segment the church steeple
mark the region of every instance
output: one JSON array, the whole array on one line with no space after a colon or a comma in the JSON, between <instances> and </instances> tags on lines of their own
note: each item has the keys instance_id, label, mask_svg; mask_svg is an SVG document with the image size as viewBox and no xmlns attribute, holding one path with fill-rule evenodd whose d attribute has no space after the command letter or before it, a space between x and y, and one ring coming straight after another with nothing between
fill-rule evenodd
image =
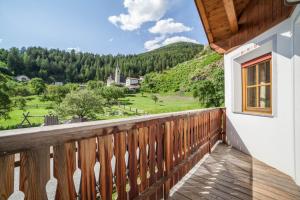
<instances>
[{"instance_id":1,"label":"church steeple","mask_svg":"<svg viewBox=\"0 0 300 200\"><path fill-rule=\"evenodd\" d=\"M117 60L117 65L115 71L115 84L119 85L120 83L120 78L121 70L120 70L118 61Z\"/></svg>"}]
</instances>

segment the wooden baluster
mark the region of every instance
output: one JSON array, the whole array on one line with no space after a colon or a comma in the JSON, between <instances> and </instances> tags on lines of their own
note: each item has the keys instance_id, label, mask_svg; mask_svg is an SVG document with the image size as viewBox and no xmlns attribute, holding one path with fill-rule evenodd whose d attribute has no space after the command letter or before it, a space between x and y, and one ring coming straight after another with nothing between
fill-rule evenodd
<instances>
[{"instance_id":1,"label":"wooden baluster","mask_svg":"<svg viewBox=\"0 0 300 200\"><path fill-rule=\"evenodd\" d=\"M80 164L79 168L81 169L81 175L80 194L80 199L83 200L89 200L96 199L96 184L94 172L94 168L96 161L96 138L91 138L87 139L81 140L79 142L79 158Z\"/></svg>"},{"instance_id":2,"label":"wooden baluster","mask_svg":"<svg viewBox=\"0 0 300 200\"><path fill-rule=\"evenodd\" d=\"M182 119L179 119L178 122L178 138L179 136L178 143L178 162L181 163L183 159L183 151L182 153L183 140L182 135L183 137L182 124ZM183 175L183 173L182 168L183 170L182 166L179 170L178 175L179 179L181 179Z\"/></svg>"},{"instance_id":3,"label":"wooden baluster","mask_svg":"<svg viewBox=\"0 0 300 200\"><path fill-rule=\"evenodd\" d=\"M155 124L154 126L150 126L149 135L149 169L150 175L149 182L149 186L153 185L156 181L155 168L156 164L155 153L155 137L157 129Z\"/></svg>"},{"instance_id":4,"label":"wooden baluster","mask_svg":"<svg viewBox=\"0 0 300 200\"><path fill-rule=\"evenodd\" d=\"M50 151L49 146L30 150L21 153L20 164L20 190L24 192L26 200L47 200L46 185L50 177Z\"/></svg>"},{"instance_id":5,"label":"wooden baluster","mask_svg":"<svg viewBox=\"0 0 300 200\"><path fill-rule=\"evenodd\" d=\"M153 125L149 127L149 131L148 135L149 139L149 171L150 175L149 182L149 187L156 183L156 176L155 172L156 162L155 153L156 155L155 148L155 140L157 128L156 125ZM153 193L150 197L150 199L156 199L156 193Z\"/></svg>"},{"instance_id":6,"label":"wooden baluster","mask_svg":"<svg viewBox=\"0 0 300 200\"><path fill-rule=\"evenodd\" d=\"M76 199L77 194L76 193L73 179L73 175L76 169L76 148L75 143L67 143L65 144L61 144L54 146L54 176L57 180L57 187L55 199L58 200L72 200Z\"/></svg>"},{"instance_id":7,"label":"wooden baluster","mask_svg":"<svg viewBox=\"0 0 300 200\"><path fill-rule=\"evenodd\" d=\"M147 143L146 138L146 131L148 131L148 128L146 127L139 129L139 137L138 135L139 143L139 157L140 155L139 162L139 169L141 182L140 185L140 193L144 191L147 187L147 160L146 143Z\"/></svg>"},{"instance_id":8,"label":"wooden baluster","mask_svg":"<svg viewBox=\"0 0 300 200\"><path fill-rule=\"evenodd\" d=\"M4 156L0 157L0 200L4 200L8 199L11 194L13 193L14 189L14 155L7 155L9 156Z\"/></svg>"},{"instance_id":9,"label":"wooden baluster","mask_svg":"<svg viewBox=\"0 0 300 200\"><path fill-rule=\"evenodd\" d=\"M166 173L165 175L168 176L170 175L171 171L173 168L173 130L172 121L170 122L166 122L166 128L164 140L165 163ZM172 178L169 178L165 183L164 194L164 198L167 199L169 195L169 191L172 186Z\"/></svg>"},{"instance_id":10,"label":"wooden baluster","mask_svg":"<svg viewBox=\"0 0 300 200\"><path fill-rule=\"evenodd\" d=\"M157 170L158 168L157 174L156 176L158 180L162 178L164 174L164 170L163 155L163 148L164 148L163 144L164 130L164 126L163 124L159 124L158 126L158 130L156 132L157 150L156 149L157 157ZM157 199L159 199L163 198L163 186L157 189Z\"/></svg>"},{"instance_id":11,"label":"wooden baluster","mask_svg":"<svg viewBox=\"0 0 300 200\"><path fill-rule=\"evenodd\" d=\"M114 146L116 161L116 166L115 170L116 178L116 186L119 200L123 200L127 198L126 189L126 165L125 161L126 143L126 133L124 132L119 132L121 133L114 134Z\"/></svg>"},{"instance_id":12,"label":"wooden baluster","mask_svg":"<svg viewBox=\"0 0 300 200\"><path fill-rule=\"evenodd\" d=\"M179 134L178 129L178 121L176 118L173 122L173 140L174 138L173 146L174 144L173 148L174 162L174 167L178 165L179 160L178 159L178 141L179 137L178 139ZM178 170L175 174L174 172L173 179L173 185L175 185L178 181Z\"/></svg>"},{"instance_id":13,"label":"wooden baluster","mask_svg":"<svg viewBox=\"0 0 300 200\"><path fill-rule=\"evenodd\" d=\"M188 119L187 117L183 119L184 121L184 150L185 154L184 155L184 159L187 159L189 156L189 138L188 123ZM184 173L186 174L188 170L188 168L186 164L184 166Z\"/></svg>"},{"instance_id":14,"label":"wooden baluster","mask_svg":"<svg viewBox=\"0 0 300 200\"><path fill-rule=\"evenodd\" d=\"M111 164L112 154L112 144L113 140L112 139L112 135L108 135L106 136L98 137L98 147L99 155L98 153L99 158L98 159L100 163L100 175L99 179L100 187L100 191L101 199L106 200L111 200L112 198L113 183L112 172Z\"/></svg>"},{"instance_id":15,"label":"wooden baluster","mask_svg":"<svg viewBox=\"0 0 300 200\"><path fill-rule=\"evenodd\" d=\"M138 167L138 162L136 153L138 145L138 130L135 129L133 130L128 131L128 143L129 161L129 178L130 188L129 195L129 199L132 199L138 196L139 192L138 191L138 186L137 182L138 172L137 165Z\"/></svg>"}]
</instances>

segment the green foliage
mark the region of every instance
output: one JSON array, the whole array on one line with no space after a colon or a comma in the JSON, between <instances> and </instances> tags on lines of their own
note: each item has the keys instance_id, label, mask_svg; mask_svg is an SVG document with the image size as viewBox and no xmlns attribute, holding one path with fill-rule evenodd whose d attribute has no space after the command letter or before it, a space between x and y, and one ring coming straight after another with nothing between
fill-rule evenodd
<instances>
[{"instance_id":1,"label":"green foliage","mask_svg":"<svg viewBox=\"0 0 300 200\"><path fill-rule=\"evenodd\" d=\"M87 82L87 85L88 89L94 90L95 89L99 89L105 86L104 82L102 81L91 80Z\"/></svg>"},{"instance_id":2,"label":"green foliage","mask_svg":"<svg viewBox=\"0 0 300 200\"><path fill-rule=\"evenodd\" d=\"M26 99L23 97L17 97L15 98L14 99L14 106L21 110L27 110L25 109L26 105Z\"/></svg>"},{"instance_id":3,"label":"green foliage","mask_svg":"<svg viewBox=\"0 0 300 200\"><path fill-rule=\"evenodd\" d=\"M123 88L115 86L106 86L101 88L97 91L98 93L99 94L105 99L107 103L111 105L112 104L117 103L119 98L121 98L125 97L125 92L126 94L125 88Z\"/></svg>"},{"instance_id":4,"label":"green foliage","mask_svg":"<svg viewBox=\"0 0 300 200\"><path fill-rule=\"evenodd\" d=\"M61 86L53 85L49 85L44 95L45 95L44 99L56 102L57 103L61 103L62 101L71 90L71 87L67 86Z\"/></svg>"},{"instance_id":5,"label":"green foliage","mask_svg":"<svg viewBox=\"0 0 300 200\"><path fill-rule=\"evenodd\" d=\"M46 86L43 80L44 79L38 78L34 78L30 80L29 84L33 94L35 94L39 95L45 92L46 88Z\"/></svg>"},{"instance_id":6,"label":"green foliage","mask_svg":"<svg viewBox=\"0 0 300 200\"><path fill-rule=\"evenodd\" d=\"M65 98L62 102L57 109L57 112L62 116L70 116L82 119L85 118L95 119L97 114L103 113L103 102L101 97L90 90L80 90L76 91L72 91L71 93L67 94Z\"/></svg>"},{"instance_id":7,"label":"green foliage","mask_svg":"<svg viewBox=\"0 0 300 200\"><path fill-rule=\"evenodd\" d=\"M155 103L155 105L158 101L159 100L157 96L153 94L152 96L151 94L151 98Z\"/></svg>"},{"instance_id":8,"label":"green foliage","mask_svg":"<svg viewBox=\"0 0 300 200\"><path fill-rule=\"evenodd\" d=\"M142 88L146 91L151 92L176 92L182 90L186 92L191 91L193 82L193 75L197 69L201 69L208 65L220 60L221 56L215 53L210 53L210 54L182 63L173 68L162 73L151 73L146 75L144 80L142 84Z\"/></svg>"},{"instance_id":9,"label":"green foliage","mask_svg":"<svg viewBox=\"0 0 300 200\"><path fill-rule=\"evenodd\" d=\"M7 83L8 91L9 96L21 96L25 97L26 96L30 96L31 94L31 93L29 89L27 84L25 83L19 83L15 81L11 80L10 79Z\"/></svg>"},{"instance_id":10,"label":"green foliage","mask_svg":"<svg viewBox=\"0 0 300 200\"><path fill-rule=\"evenodd\" d=\"M219 106L223 104L224 100L224 79L223 64L221 58L221 56L213 52L209 49L205 49L194 59L185 62L180 64L169 70L167 70L162 73L153 73L147 74L141 88L144 91L157 93L158 92L164 93L165 92L192 92L196 98L198 98L203 105L207 107L214 106Z\"/></svg>"},{"instance_id":11,"label":"green foliage","mask_svg":"<svg viewBox=\"0 0 300 200\"><path fill-rule=\"evenodd\" d=\"M4 75L0 73L0 118L5 118L5 119L9 118L9 113L11 109L11 101L8 94L7 93L8 89L6 83L7 83L7 79Z\"/></svg>"},{"instance_id":12,"label":"green foliage","mask_svg":"<svg viewBox=\"0 0 300 200\"><path fill-rule=\"evenodd\" d=\"M117 61L121 67L122 75L127 76L141 76L151 72L162 72L163 70L171 68L177 65L177 64L191 59L203 49L203 45L182 42L169 45L146 53L135 55L119 55L115 56L109 55L100 55L89 53L75 53L75 51L68 52L55 49L48 49L37 47L22 48L22 50L15 48L11 48L10 50L0 49L0 61L7 64L9 71L15 75L19 75L24 74L31 78L36 77L42 78L46 82L51 83L55 81L70 82L86 82L89 80L96 80L105 81L114 72Z\"/></svg>"}]
</instances>

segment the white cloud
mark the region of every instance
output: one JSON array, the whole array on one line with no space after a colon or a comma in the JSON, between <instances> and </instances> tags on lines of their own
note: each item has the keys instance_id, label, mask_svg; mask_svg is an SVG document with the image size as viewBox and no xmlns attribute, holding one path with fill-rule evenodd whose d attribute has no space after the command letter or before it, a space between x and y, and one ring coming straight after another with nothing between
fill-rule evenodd
<instances>
[{"instance_id":1,"label":"white cloud","mask_svg":"<svg viewBox=\"0 0 300 200\"><path fill-rule=\"evenodd\" d=\"M168 38L163 42L163 46L174 43L179 42L189 42L199 44L199 42L193 39L187 37L181 36L173 36L175 37Z\"/></svg>"},{"instance_id":2,"label":"white cloud","mask_svg":"<svg viewBox=\"0 0 300 200\"><path fill-rule=\"evenodd\" d=\"M191 31L192 29L193 28L184 25L183 23L175 22L174 19L170 18L168 19L164 19L157 22L156 23L154 26L149 29L149 32L155 34L159 34L163 35L170 34L178 33Z\"/></svg>"},{"instance_id":3,"label":"white cloud","mask_svg":"<svg viewBox=\"0 0 300 200\"><path fill-rule=\"evenodd\" d=\"M149 51L159 48L163 46L169 45L170 44L178 42L187 42L196 43L198 44L199 42L193 39L187 37L181 36L176 36L164 39L166 38L163 36L159 37L157 37L153 40L146 41L144 44L144 48Z\"/></svg>"},{"instance_id":4,"label":"white cloud","mask_svg":"<svg viewBox=\"0 0 300 200\"><path fill-rule=\"evenodd\" d=\"M170 0L124 0L123 6L126 8L128 13L124 14L124 13L119 14L121 15L110 16L108 19L111 23L121 28L122 30L131 31L139 29L144 23L152 21L156 21L162 18L165 14L168 8L168 1Z\"/></svg>"},{"instance_id":5,"label":"white cloud","mask_svg":"<svg viewBox=\"0 0 300 200\"><path fill-rule=\"evenodd\" d=\"M113 42L114 38L110 38L109 41L109 42Z\"/></svg>"},{"instance_id":6,"label":"white cloud","mask_svg":"<svg viewBox=\"0 0 300 200\"><path fill-rule=\"evenodd\" d=\"M2 43L3 39L1 37L0 39L0 43Z\"/></svg>"},{"instance_id":7,"label":"white cloud","mask_svg":"<svg viewBox=\"0 0 300 200\"><path fill-rule=\"evenodd\" d=\"M73 50L77 53L81 51L79 47L71 47L67 48L67 51L71 52Z\"/></svg>"},{"instance_id":8,"label":"white cloud","mask_svg":"<svg viewBox=\"0 0 300 200\"><path fill-rule=\"evenodd\" d=\"M164 39L166 37L162 36L161 37L157 37L152 40L146 41L144 44L144 48L150 51L161 47L161 43Z\"/></svg>"}]
</instances>

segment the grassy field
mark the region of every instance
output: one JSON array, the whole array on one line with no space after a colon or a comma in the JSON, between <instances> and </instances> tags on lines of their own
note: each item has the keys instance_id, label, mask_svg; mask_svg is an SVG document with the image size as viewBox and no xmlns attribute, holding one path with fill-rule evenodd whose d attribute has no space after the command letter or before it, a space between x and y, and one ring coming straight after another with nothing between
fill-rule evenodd
<instances>
[{"instance_id":1,"label":"grassy field","mask_svg":"<svg viewBox=\"0 0 300 200\"><path fill-rule=\"evenodd\" d=\"M150 114L173 112L187 110L193 109L202 108L202 107L198 101L192 97L188 96L182 96L166 94L156 94L156 95L159 99L159 100L156 104L151 98L151 94L144 94L143 97L140 93L138 94L131 95L123 99L122 98L122 103L124 103L133 108L136 108Z\"/></svg>"},{"instance_id":2,"label":"grassy field","mask_svg":"<svg viewBox=\"0 0 300 200\"><path fill-rule=\"evenodd\" d=\"M35 117L31 117L29 121L33 124L42 124L44 119L42 118L44 117L37 117L39 116L43 116L48 114L53 111L48 107L53 103L48 101L45 102L41 101L39 97L37 96L30 96L27 100L26 104L26 108L25 110L21 110L17 108L13 108L9 115L10 117L8 120L0 119L0 129L5 129L10 126L16 126L21 123L24 118L23 115L24 112L26 114L27 112L31 113L28 115L33 116L37 116Z\"/></svg>"},{"instance_id":3,"label":"grassy field","mask_svg":"<svg viewBox=\"0 0 300 200\"><path fill-rule=\"evenodd\" d=\"M197 100L190 96L180 96L172 94L156 94L159 100L156 104L151 98L151 94L144 94L143 96L140 94L133 94L121 99L121 106L114 106L110 109L111 108L106 108L105 114L99 114L97 118L99 120L122 118L137 115L163 113L180 111L193 109L202 108L202 107ZM45 102L40 100L40 97L36 96L31 96L27 101L26 106L26 110L22 110L15 108L10 112L10 119L5 120L0 118L0 129L17 128L18 124L24 119L23 114L29 112L31 116L43 116L48 114L52 112L51 106L52 102L47 101ZM30 123L38 125L43 123L43 117L30 117ZM137 110L138 113L136 113L136 108Z\"/></svg>"}]
</instances>

